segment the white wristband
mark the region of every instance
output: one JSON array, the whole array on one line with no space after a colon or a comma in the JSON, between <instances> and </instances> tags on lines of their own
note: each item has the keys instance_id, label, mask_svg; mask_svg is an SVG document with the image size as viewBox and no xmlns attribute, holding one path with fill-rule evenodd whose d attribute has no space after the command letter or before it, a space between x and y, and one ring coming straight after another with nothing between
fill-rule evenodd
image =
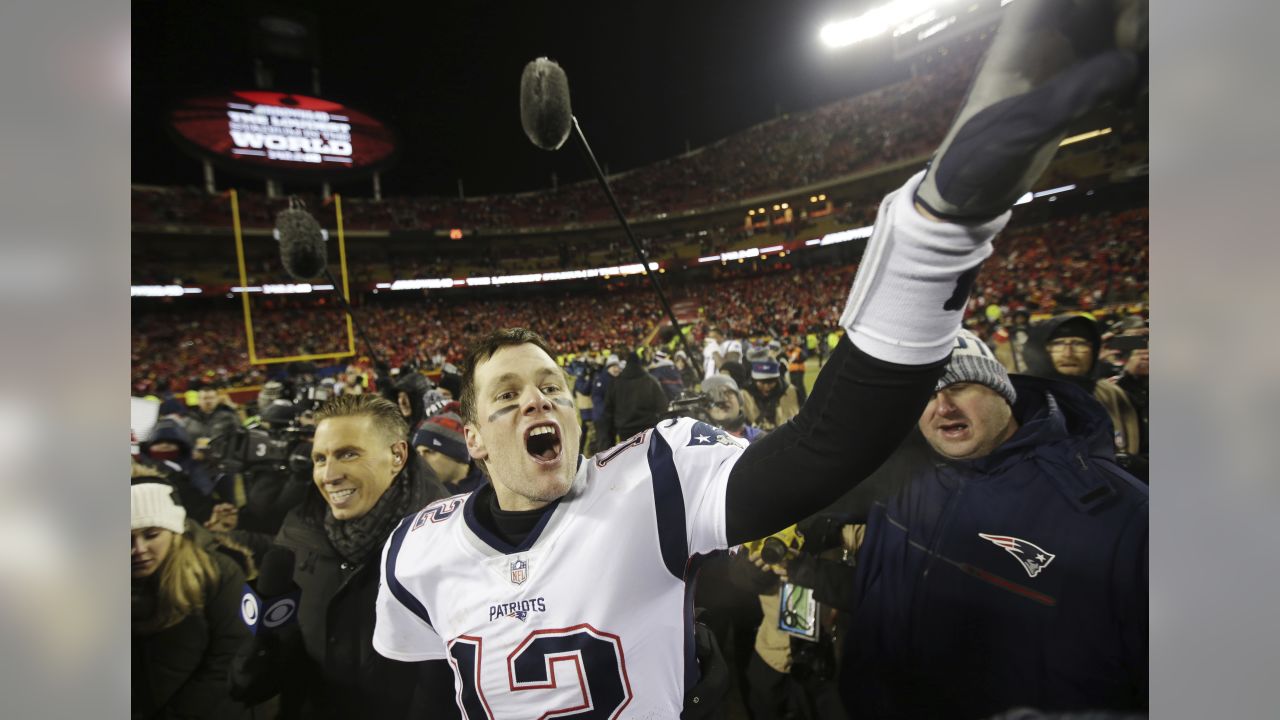
<instances>
[{"instance_id":1,"label":"white wristband","mask_svg":"<svg viewBox=\"0 0 1280 720\"><path fill-rule=\"evenodd\" d=\"M947 358L962 320L972 277L961 283L966 271L975 270L992 252L991 239L1006 225L1012 213L1008 212L981 225L963 225L926 219L914 206L914 193L925 174L923 170L883 200L840 322L856 347L874 357L898 364L923 365Z\"/></svg>"}]
</instances>

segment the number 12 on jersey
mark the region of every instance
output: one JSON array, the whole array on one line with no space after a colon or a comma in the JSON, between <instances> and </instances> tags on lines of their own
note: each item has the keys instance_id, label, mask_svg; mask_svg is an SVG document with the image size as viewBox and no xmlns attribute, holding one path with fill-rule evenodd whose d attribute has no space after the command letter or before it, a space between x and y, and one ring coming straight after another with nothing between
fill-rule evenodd
<instances>
[{"instance_id":1,"label":"number 12 on jersey","mask_svg":"<svg viewBox=\"0 0 1280 720\"><path fill-rule=\"evenodd\" d=\"M531 631L505 658L505 671L509 692L520 695L520 718L570 718L576 720L609 720L618 717L632 698L621 642L618 636L598 630L586 623L566 628ZM468 720L507 720L494 716L481 686L481 671L486 661L483 637L462 635L448 644L449 660L462 685L460 703ZM580 693L578 703L566 707L548 708L539 691L557 688L556 664L572 664ZM569 668L562 668L563 675Z\"/></svg>"}]
</instances>

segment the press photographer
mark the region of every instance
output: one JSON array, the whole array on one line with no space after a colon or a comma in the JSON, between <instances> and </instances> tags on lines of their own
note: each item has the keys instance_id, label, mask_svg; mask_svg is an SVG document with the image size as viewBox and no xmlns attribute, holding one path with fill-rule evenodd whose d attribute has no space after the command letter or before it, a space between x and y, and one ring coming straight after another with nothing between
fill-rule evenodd
<instances>
[{"instance_id":1,"label":"press photographer","mask_svg":"<svg viewBox=\"0 0 1280 720\"><path fill-rule=\"evenodd\" d=\"M860 529L838 515L820 514L765 538L747 544L734 558L730 573L737 586L758 595L762 613L747 674L749 687L747 704L755 718L813 718L844 717L834 680L836 676L836 655L841 632L837 629L835 608L845 599L852 585L852 559L862 536Z\"/></svg>"}]
</instances>

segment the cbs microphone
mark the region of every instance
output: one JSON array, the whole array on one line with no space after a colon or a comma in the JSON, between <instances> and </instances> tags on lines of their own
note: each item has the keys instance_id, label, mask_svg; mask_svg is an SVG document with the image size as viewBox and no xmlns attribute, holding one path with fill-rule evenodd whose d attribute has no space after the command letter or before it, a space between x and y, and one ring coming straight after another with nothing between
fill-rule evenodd
<instances>
[{"instance_id":1,"label":"cbs microphone","mask_svg":"<svg viewBox=\"0 0 1280 720\"><path fill-rule=\"evenodd\" d=\"M275 630L295 621L301 591L293 581L295 557L291 550L277 547L267 552L257 580L246 583L241 603L241 616L254 635Z\"/></svg>"},{"instance_id":2,"label":"cbs microphone","mask_svg":"<svg viewBox=\"0 0 1280 720\"><path fill-rule=\"evenodd\" d=\"M246 584L241 601L241 617L254 635L241 646L232 662L230 673L230 695L238 701L254 704L265 700L280 692L289 669L289 659L297 642L296 621L301 592L293 580L295 557L293 551L285 548L274 547L265 554L258 579Z\"/></svg>"}]
</instances>

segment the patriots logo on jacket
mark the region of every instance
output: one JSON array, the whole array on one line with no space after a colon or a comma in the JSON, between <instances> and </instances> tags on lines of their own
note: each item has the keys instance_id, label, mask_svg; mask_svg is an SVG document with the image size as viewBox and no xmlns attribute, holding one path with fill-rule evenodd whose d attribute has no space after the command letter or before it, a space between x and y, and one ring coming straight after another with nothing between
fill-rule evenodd
<instances>
[{"instance_id":1,"label":"patriots logo on jacket","mask_svg":"<svg viewBox=\"0 0 1280 720\"><path fill-rule=\"evenodd\" d=\"M1034 578L1051 563L1056 556L1028 541L1013 537L978 533L980 537L1002 548L1011 555L1018 560L1030 577Z\"/></svg>"},{"instance_id":2,"label":"patriots logo on jacket","mask_svg":"<svg viewBox=\"0 0 1280 720\"><path fill-rule=\"evenodd\" d=\"M723 429L698 421L692 427L690 440L687 446L697 446L732 445L742 446L738 439L730 435Z\"/></svg>"}]
</instances>

